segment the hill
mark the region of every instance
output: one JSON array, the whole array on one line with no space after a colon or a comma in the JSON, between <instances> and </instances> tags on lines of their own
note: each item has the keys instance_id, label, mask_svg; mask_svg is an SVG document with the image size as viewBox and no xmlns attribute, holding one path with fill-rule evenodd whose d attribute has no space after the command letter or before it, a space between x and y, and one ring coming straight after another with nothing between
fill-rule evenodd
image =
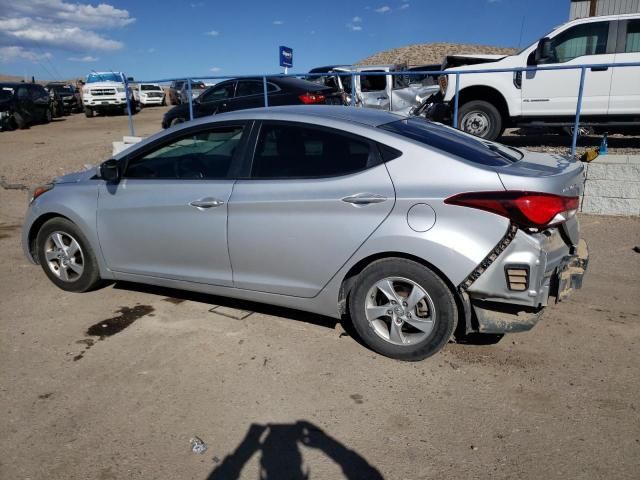
<instances>
[{"instance_id":1,"label":"hill","mask_svg":"<svg viewBox=\"0 0 640 480\"><path fill-rule=\"evenodd\" d=\"M483 54L510 55L516 53L517 49L511 48L466 44L460 44L439 42L439 43L416 44L382 51L357 62L358 65L367 65L403 63L410 65L441 64L447 55L462 54Z\"/></svg>"}]
</instances>

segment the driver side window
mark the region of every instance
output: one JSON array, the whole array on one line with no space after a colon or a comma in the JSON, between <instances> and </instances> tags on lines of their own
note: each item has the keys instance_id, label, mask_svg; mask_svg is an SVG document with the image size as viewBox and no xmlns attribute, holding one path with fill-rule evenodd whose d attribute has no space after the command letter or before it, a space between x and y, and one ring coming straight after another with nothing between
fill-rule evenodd
<instances>
[{"instance_id":1,"label":"driver side window","mask_svg":"<svg viewBox=\"0 0 640 480\"><path fill-rule=\"evenodd\" d=\"M234 83L230 83L221 85L214 87L207 91L202 94L201 102L209 102L223 100L228 99L233 97Z\"/></svg>"},{"instance_id":2,"label":"driver side window","mask_svg":"<svg viewBox=\"0 0 640 480\"><path fill-rule=\"evenodd\" d=\"M594 22L578 25L570 28L552 39L551 49L553 58L553 63L562 63L567 62L581 56L606 54L607 48L607 41L609 29L609 22Z\"/></svg>"},{"instance_id":3,"label":"driver side window","mask_svg":"<svg viewBox=\"0 0 640 480\"><path fill-rule=\"evenodd\" d=\"M241 140L243 132L243 127L238 125L213 128L203 132L191 133L185 135L130 161L124 176L125 178L142 179L221 179L230 178L233 157Z\"/></svg>"}]
</instances>

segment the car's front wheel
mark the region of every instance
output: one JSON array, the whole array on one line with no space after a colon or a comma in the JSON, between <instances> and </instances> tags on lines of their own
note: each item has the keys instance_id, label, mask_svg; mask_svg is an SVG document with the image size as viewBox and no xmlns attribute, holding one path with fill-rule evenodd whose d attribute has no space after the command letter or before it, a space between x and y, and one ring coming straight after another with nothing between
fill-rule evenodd
<instances>
[{"instance_id":1,"label":"car's front wheel","mask_svg":"<svg viewBox=\"0 0 640 480\"><path fill-rule=\"evenodd\" d=\"M55 218L46 222L41 228L37 236L36 243L38 260L48 278L61 289L73 292L83 292L91 290L97 287L101 284L97 262L87 240L75 224L63 218Z\"/></svg>"},{"instance_id":2,"label":"car's front wheel","mask_svg":"<svg viewBox=\"0 0 640 480\"><path fill-rule=\"evenodd\" d=\"M173 118L170 122L170 126L174 126L185 122L185 119L180 117L175 117L177 118Z\"/></svg>"},{"instance_id":3,"label":"car's front wheel","mask_svg":"<svg viewBox=\"0 0 640 480\"><path fill-rule=\"evenodd\" d=\"M490 103L482 100L474 100L464 104L459 108L458 119L458 128L463 131L472 135L489 140L496 140L503 132L503 119L498 109Z\"/></svg>"},{"instance_id":4,"label":"car's front wheel","mask_svg":"<svg viewBox=\"0 0 640 480\"><path fill-rule=\"evenodd\" d=\"M358 277L349 299L349 310L354 327L365 344L375 351L389 357L403 360L414 361L421 360L434 354L444 347L452 335L456 324L457 310L455 299L449 288L437 274L421 264L403 258L392 258L377 261L365 268Z\"/></svg>"}]
</instances>

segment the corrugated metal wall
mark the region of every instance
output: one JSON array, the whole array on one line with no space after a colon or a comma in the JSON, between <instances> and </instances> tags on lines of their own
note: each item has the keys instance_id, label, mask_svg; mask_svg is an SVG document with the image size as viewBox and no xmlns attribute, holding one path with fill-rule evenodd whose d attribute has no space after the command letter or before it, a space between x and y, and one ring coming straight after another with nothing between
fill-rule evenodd
<instances>
[{"instance_id":1,"label":"corrugated metal wall","mask_svg":"<svg viewBox=\"0 0 640 480\"><path fill-rule=\"evenodd\" d=\"M596 6L596 15L609 15L629 13L640 13L640 0L598 0ZM580 1L572 1L570 8L570 20L577 18L589 17L590 5L592 0L582 0Z\"/></svg>"}]
</instances>

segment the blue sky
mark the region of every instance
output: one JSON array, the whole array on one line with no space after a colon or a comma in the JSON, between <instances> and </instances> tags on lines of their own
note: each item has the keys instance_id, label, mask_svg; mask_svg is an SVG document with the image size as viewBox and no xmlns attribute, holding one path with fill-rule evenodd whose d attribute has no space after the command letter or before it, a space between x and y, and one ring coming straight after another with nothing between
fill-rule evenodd
<instances>
[{"instance_id":1,"label":"blue sky","mask_svg":"<svg viewBox=\"0 0 640 480\"><path fill-rule=\"evenodd\" d=\"M294 72L304 72L315 66L352 63L382 50L417 43L442 42L469 43L503 46L526 46L569 18L569 0L386 0L315 1L285 0L280 1L158 0L103 0L99 3L77 0L0 0L0 73L40 78L70 78L84 75L93 69L123 71L137 79L152 79L185 76L224 75L279 72L278 45L286 45L294 48ZM523 17L524 28L520 39Z\"/></svg>"}]
</instances>

